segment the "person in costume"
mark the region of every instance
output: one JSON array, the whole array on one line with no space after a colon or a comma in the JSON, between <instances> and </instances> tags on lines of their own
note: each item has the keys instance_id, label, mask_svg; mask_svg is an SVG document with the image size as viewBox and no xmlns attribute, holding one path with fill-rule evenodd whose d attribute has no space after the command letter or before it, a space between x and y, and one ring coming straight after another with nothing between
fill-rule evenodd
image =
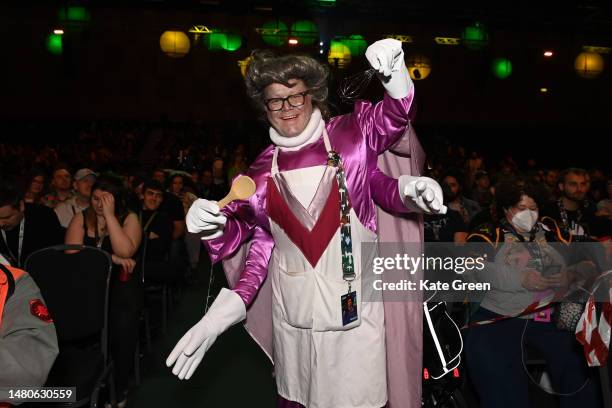
<instances>
[{"instance_id":1,"label":"person in costume","mask_svg":"<svg viewBox=\"0 0 612 408\"><path fill-rule=\"evenodd\" d=\"M201 199L194 202L186 217L189 232L206 234L204 242L214 263L222 259L232 290L223 289L203 318L181 338L165 362L181 380L190 378L216 337L230 326L245 319L249 307L247 328L274 363L281 407L372 407L417 405L397 398L407 385L398 380L387 356L386 349L400 350L395 359L403 360L407 344L397 345L388 333L405 332L404 321L388 315L385 301L368 301L367 287L362 286L361 261L376 256L375 247L360 244L377 240L377 218L374 197L392 210L396 204L415 213L445 211L440 186L432 179L405 174L392 182L376 182L379 155L398 144L408 128L414 89L406 68L400 41L385 39L372 44L366 52L366 58L377 73L386 91L384 99L375 105L362 101L356 102L354 112L327 120L327 69L313 58L302 56L274 56L268 53L256 53L246 75L247 90L270 124L270 136L273 144L256 159L247 174L256 181L256 193L247 200L233 202L220 211L216 203ZM357 310L356 318L343 321L343 305L348 304L348 296ZM352 373L348 382L344 376L347 372Z\"/></svg>"}]
</instances>

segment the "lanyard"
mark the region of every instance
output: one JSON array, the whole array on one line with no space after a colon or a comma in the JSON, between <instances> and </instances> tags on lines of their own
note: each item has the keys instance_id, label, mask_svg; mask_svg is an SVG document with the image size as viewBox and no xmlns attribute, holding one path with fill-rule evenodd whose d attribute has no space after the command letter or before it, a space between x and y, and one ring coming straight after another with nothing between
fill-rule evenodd
<instances>
[{"instance_id":1,"label":"lanyard","mask_svg":"<svg viewBox=\"0 0 612 408\"><path fill-rule=\"evenodd\" d=\"M525 244L525 246L532 258L535 264L536 269L542 272L543 268L543 256L541 250L540 245L535 238L538 226L536 226L530 233L530 238L529 242L526 242L524 237L519 233L516 230L511 224L504 222L505 226L511 234L515 236L520 242Z\"/></svg>"},{"instance_id":2,"label":"lanyard","mask_svg":"<svg viewBox=\"0 0 612 408\"><path fill-rule=\"evenodd\" d=\"M153 220L156 216L157 215L157 211L155 211L149 218L146 223L143 227L144 232L146 233L149 227ZM139 214L139 220L142 226L142 210Z\"/></svg>"},{"instance_id":3,"label":"lanyard","mask_svg":"<svg viewBox=\"0 0 612 408\"><path fill-rule=\"evenodd\" d=\"M332 150L328 150L328 164L337 168L336 177L340 195L341 245L342 264L343 280L347 281L349 286L349 293L351 290L351 283L355 278L355 273L352 246L351 232L350 215L351 205L346 184L346 179L343 166L342 161L338 153Z\"/></svg>"},{"instance_id":4,"label":"lanyard","mask_svg":"<svg viewBox=\"0 0 612 408\"><path fill-rule=\"evenodd\" d=\"M8 255L12 260L14 262L14 266L21 267L21 259L23 244L24 236L25 214L20 223L18 241L18 247L17 258L11 250L8 243L6 232L2 229L2 235L5 245L7 249Z\"/></svg>"}]
</instances>

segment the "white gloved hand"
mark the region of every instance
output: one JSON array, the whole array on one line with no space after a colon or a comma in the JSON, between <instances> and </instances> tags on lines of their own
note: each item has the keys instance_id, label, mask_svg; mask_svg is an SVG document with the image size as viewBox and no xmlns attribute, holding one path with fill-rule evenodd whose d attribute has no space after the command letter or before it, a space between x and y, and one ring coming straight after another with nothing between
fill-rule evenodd
<instances>
[{"instance_id":1,"label":"white gloved hand","mask_svg":"<svg viewBox=\"0 0 612 408\"><path fill-rule=\"evenodd\" d=\"M377 71L379 77L389 96L395 99L400 99L406 97L409 93L413 85L404 60L404 54L402 48L402 43L397 40L389 38L377 41L369 46L366 51L365 55L371 67Z\"/></svg>"},{"instance_id":2,"label":"white gloved hand","mask_svg":"<svg viewBox=\"0 0 612 408\"><path fill-rule=\"evenodd\" d=\"M226 288L222 288L219 294L203 318L182 337L171 352L166 361L168 367L174 366L171 372L180 379L190 379L196 369L201 362L206 352L212 345L218 336L231 326L246 318L246 308L244 302L238 294Z\"/></svg>"},{"instance_id":3,"label":"white gloved hand","mask_svg":"<svg viewBox=\"0 0 612 408\"><path fill-rule=\"evenodd\" d=\"M448 208L443 205L443 195L441 187L434 179L427 177L420 177L403 175L398 178L398 183L400 194L404 201L406 207L416 212L424 212L430 214L446 214Z\"/></svg>"},{"instance_id":4,"label":"white gloved hand","mask_svg":"<svg viewBox=\"0 0 612 408\"><path fill-rule=\"evenodd\" d=\"M199 233L203 232L205 235L200 238L207 240L217 238L223 234L223 229L227 221L226 215L221 214L217 203L215 202L204 199L198 199L194 201L189 210L186 217L186 222L187 230L192 233Z\"/></svg>"}]
</instances>

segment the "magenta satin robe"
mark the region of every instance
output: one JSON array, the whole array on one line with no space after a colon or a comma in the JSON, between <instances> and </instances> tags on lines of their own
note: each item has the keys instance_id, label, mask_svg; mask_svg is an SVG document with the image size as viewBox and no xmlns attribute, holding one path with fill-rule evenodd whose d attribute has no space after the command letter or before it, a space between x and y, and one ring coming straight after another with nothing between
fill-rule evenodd
<instances>
[{"instance_id":1,"label":"magenta satin robe","mask_svg":"<svg viewBox=\"0 0 612 408\"><path fill-rule=\"evenodd\" d=\"M400 198L396 180L386 177L377 170L378 155L395 145L404 158L387 153L387 162L403 170L402 174L419 174L415 161L422 163L422 151L419 144L409 141L409 115L414 93L413 89L406 98L395 100L385 94L384 100L374 105L368 102L358 101L352 114L332 118L326 125L332 147L343 159L351 203L362 224L371 231L377 231L377 210L375 202L387 211L399 214L407 211ZM269 233L268 216L266 212L266 182L270 174L273 146L269 146L254 162L247 173L257 184L256 192L249 200L233 202L222 210L228 218L223 235L219 238L204 242L214 263L222 259L230 287L241 296L248 307L246 329L273 362L272 340L271 287L266 278L269 259L274 243ZM421 327L409 327L421 323L421 305L395 306L385 304L385 314L387 338L388 357L388 395L390 408L420 406L421 341L413 333L421 333ZM325 164L327 157L322 138L298 151L281 151L278 160L279 170L283 171ZM400 221L412 231L409 237L419 242L422 232L419 216ZM389 224L389 233L381 230L381 240L392 241L395 236L399 242L407 236ZM420 157L406 157L416 154Z\"/></svg>"}]
</instances>

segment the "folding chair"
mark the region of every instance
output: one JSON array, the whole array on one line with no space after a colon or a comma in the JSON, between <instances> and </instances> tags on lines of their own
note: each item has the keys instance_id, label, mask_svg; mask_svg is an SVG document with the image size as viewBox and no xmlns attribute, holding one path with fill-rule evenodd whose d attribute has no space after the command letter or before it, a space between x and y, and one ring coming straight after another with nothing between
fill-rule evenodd
<instances>
[{"instance_id":1,"label":"folding chair","mask_svg":"<svg viewBox=\"0 0 612 408\"><path fill-rule=\"evenodd\" d=\"M108 352L108 299L112 262L109 254L97 248L79 245L60 245L42 249L31 254L26 260L25 268L38 285L55 323L60 351L45 385L49 387L76 387L76 402L56 404L52 406L72 407L97 406L99 390L103 387L108 387L110 403L116 407L113 372L113 365Z\"/></svg>"}]
</instances>

